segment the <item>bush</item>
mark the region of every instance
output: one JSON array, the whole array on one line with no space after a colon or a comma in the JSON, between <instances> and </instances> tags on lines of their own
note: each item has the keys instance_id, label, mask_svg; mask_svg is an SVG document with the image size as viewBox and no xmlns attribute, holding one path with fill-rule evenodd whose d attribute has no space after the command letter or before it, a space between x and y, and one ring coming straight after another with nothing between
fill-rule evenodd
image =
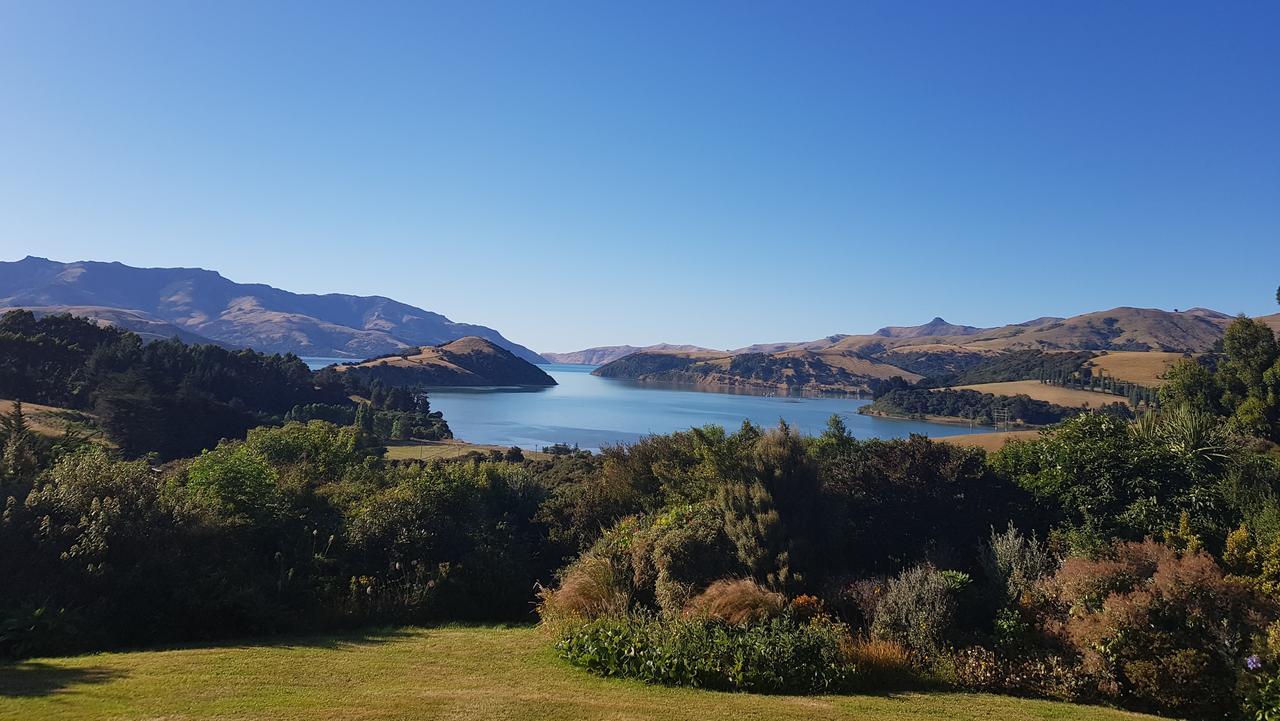
<instances>
[{"instance_id":1,"label":"bush","mask_svg":"<svg viewBox=\"0 0 1280 721\"><path fill-rule=\"evenodd\" d=\"M914 652L927 656L935 655L942 649L945 636L953 622L956 605L947 576L931 565L920 565L902 572L888 582L875 609L871 632L875 637L900 642Z\"/></svg>"},{"instance_id":2,"label":"bush","mask_svg":"<svg viewBox=\"0 0 1280 721\"><path fill-rule=\"evenodd\" d=\"M717 619L733 625L745 625L758 622L780 615L786 606L786 599L782 594L770 591L749 579L723 579L713 583L691 601L685 612L688 617Z\"/></svg>"},{"instance_id":3,"label":"bush","mask_svg":"<svg viewBox=\"0 0 1280 721\"><path fill-rule=\"evenodd\" d=\"M1046 629L1082 658L1084 670L1100 680L1099 692L1118 701L1157 712L1200 718L1221 717L1237 708L1236 688L1251 638L1262 631L1271 605L1245 582L1225 576L1214 560L1205 553L1183 553L1149 540L1142 543L1118 543L1100 559L1070 558L1046 586L1059 605L1046 621Z\"/></svg>"},{"instance_id":4,"label":"bush","mask_svg":"<svg viewBox=\"0 0 1280 721\"><path fill-rule=\"evenodd\" d=\"M998 585L997 592L1002 594L1005 601L1015 602L1034 586L1037 581L1052 569L1052 560L1034 536L1024 537L1011 523L1006 531L1001 534L992 529L991 536L984 550L983 565L989 579Z\"/></svg>"},{"instance_id":5,"label":"bush","mask_svg":"<svg viewBox=\"0 0 1280 721\"><path fill-rule=\"evenodd\" d=\"M1025 654L1007 655L979 646L973 646L948 654L938 665L944 679L966 690L1053 699L1076 702L1087 698L1095 682L1083 673L1073 659L1043 651Z\"/></svg>"},{"instance_id":6,"label":"bush","mask_svg":"<svg viewBox=\"0 0 1280 721\"><path fill-rule=\"evenodd\" d=\"M566 632L556 647L562 656L574 664L602 676L633 678L649 683L760 693L828 693L847 687L854 669L849 660L850 638L846 627L823 618L804 624L786 616L753 625L737 626L709 619L658 619L647 617L599 619Z\"/></svg>"}]
</instances>

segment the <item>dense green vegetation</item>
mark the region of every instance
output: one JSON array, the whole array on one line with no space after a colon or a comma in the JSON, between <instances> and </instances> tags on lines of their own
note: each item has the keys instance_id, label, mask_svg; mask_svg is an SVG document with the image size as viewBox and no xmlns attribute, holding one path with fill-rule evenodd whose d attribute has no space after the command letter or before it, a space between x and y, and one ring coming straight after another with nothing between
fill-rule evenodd
<instances>
[{"instance_id":1,"label":"dense green vegetation","mask_svg":"<svg viewBox=\"0 0 1280 721\"><path fill-rule=\"evenodd\" d=\"M351 379L315 375L294 355L266 355L247 350L233 351L214 345L189 345L177 340L144 343L138 335L67 315L49 315L38 319L28 311L11 311L0 317L0 398L50 405L92 413L105 437L129 458L152 454L162 460L187 456L214 446L223 438L243 438L250 428L295 419L325 418L349 425L359 412L368 437L437 439L451 436L441 416L430 412L425 392L416 388L388 389ZM364 411L349 398L353 393L373 400Z\"/></svg>"},{"instance_id":2,"label":"dense green vegetation","mask_svg":"<svg viewBox=\"0 0 1280 721\"><path fill-rule=\"evenodd\" d=\"M1232 326L1216 371L1184 363L1172 377L1161 410L1132 421L1103 413L1082 413L993 454L918 437L888 441L854 439L836 418L822 435L805 438L788 427L697 428L591 453L568 452L545 459L419 463L387 461L368 432L371 409L345 426L319 420L258 428L193 457L156 467L71 438L38 440L15 411L0 426L0 487L7 499L0 529L0 653L11 656L358 625L459 620L533 620L533 604L564 658L593 672L667 684L788 693L939 686L1107 704L1203 720L1275 713L1280 677L1280 452L1274 442L1275 339L1242 319ZM408 407L413 396L370 387L382 407Z\"/></svg>"},{"instance_id":3,"label":"dense green vegetation","mask_svg":"<svg viewBox=\"0 0 1280 721\"><path fill-rule=\"evenodd\" d=\"M1015 350L984 358L960 372L922 373L930 378L925 385L936 387L1038 379L1042 379L1082 372L1083 367L1095 354L1090 351L1047 352L1039 350Z\"/></svg>"},{"instance_id":4,"label":"dense green vegetation","mask_svg":"<svg viewBox=\"0 0 1280 721\"><path fill-rule=\"evenodd\" d=\"M1160 401L1166 405L1191 407L1205 412L1229 417L1233 427L1243 434L1280 440L1280 346L1270 328L1262 322L1241 316L1228 327L1224 335L1221 356L1204 359L1187 358L1174 365L1166 374L1167 382L1160 390Z\"/></svg>"},{"instance_id":5,"label":"dense green vegetation","mask_svg":"<svg viewBox=\"0 0 1280 721\"><path fill-rule=\"evenodd\" d=\"M598 367L593 373L602 377L684 385L710 385L752 387L763 389L812 390L834 390L853 391L872 387L879 379L857 374L827 362L820 354L812 353L795 354L743 353L724 358L710 359L657 352L638 352Z\"/></svg>"},{"instance_id":6,"label":"dense green vegetation","mask_svg":"<svg viewBox=\"0 0 1280 721\"><path fill-rule=\"evenodd\" d=\"M1084 409L1063 406L1031 398L1025 395L1005 396L984 393L969 389L948 389L934 390L922 388L888 390L878 396L873 403L859 410L864 413L877 413L902 417L945 416L969 419L981 424L992 424L996 410L1008 411L1011 420L1034 425L1048 425L1082 413ZM1103 406L1101 411L1123 417L1133 417L1127 406L1119 403Z\"/></svg>"}]
</instances>

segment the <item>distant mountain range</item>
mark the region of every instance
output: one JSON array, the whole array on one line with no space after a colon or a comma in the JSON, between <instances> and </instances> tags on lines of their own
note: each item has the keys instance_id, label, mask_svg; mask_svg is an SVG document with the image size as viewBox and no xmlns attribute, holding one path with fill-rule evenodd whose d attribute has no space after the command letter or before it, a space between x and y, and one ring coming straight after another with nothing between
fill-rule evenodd
<instances>
[{"instance_id":1,"label":"distant mountain range","mask_svg":"<svg viewBox=\"0 0 1280 721\"><path fill-rule=\"evenodd\" d=\"M626 345L596 347L574 352L562 353L552 353L544 352L540 355L552 363L602 365L632 354L643 352L653 352L668 353L723 352L692 345L674 345L666 343L641 347Z\"/></svg>"},{"instance_id":2,"label":"distant mountain range","mask_svg":"<svg viewBox=\"0 0 1280 721\"><path fill-rule=\"evenodd\" d=\"M68 312L136 332L148 339L178 337L189 342L214 342L231 348L250 347L263 352L362 359L410 348L437 345L469 336L484 338L533 364L547 362L539 354L509 340L492 328L452 321L445 316L379 296L295 294L266 285L236 283L213 271L196 268L138 268L116 263L86 261L65 263L34 257L14 262L0 262L0 309L25 308L41 313Z\"/></svg>"},{"instance_id":3,"label":"distant mountain range","mask_svg":"<svg viewBox=\"0 0 1280 721\"><path fill-rule=\"evenodd\" d=\"M775 390L867 391L879 380L900 376L907 380L963 370L990 356L1013 350L1043 350L1206 352L1213 348L1234 316L1200 307L1178 312L1140 308L1123 307L1065 318L1045 317L991 329L955 325L938 318L919 326L887 327L867 335L835 335L809 342L760 344L729 351L670 351L648 350L619 358L595 370L599 376L651 382ZM1259 318L1273 328L1280 331L1280 314Z\"/></svg>"}]
</instances>

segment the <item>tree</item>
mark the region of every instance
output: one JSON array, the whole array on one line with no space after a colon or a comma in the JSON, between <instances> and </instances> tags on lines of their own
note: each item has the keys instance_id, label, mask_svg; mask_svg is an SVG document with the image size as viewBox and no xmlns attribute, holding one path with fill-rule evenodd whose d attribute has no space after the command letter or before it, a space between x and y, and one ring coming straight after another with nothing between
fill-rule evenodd
<instances>
[{"instance_id":1,"label":"tree","mask_svg":"<svg viewBox=\"0 0 1280 721\"><path fill-rule=\"evenodd\" d=\"M207 494L230 513L260 518L271 513L277 491L277 473L264 456L251 447L242 443L222 444L213 451L205 451L191 463L187 475L187 488L198 494Z\"/></svg>"},{"instance_id":2,"label":"tree","mask_svg":"<svg viewBox=\"0 0 1280 721\"><path fill-rule=\"evenodd\" d=\"M1166 384L1159 389L1159 395L1162 405L1169 407L1188 407L1194 410L1212 413L1219 412L1219 400L1221 396L1221 390L1217 385L1212 373L1208 369L1192 358L1183 358L1171 366L1165 374Z\"/></svg>"},{"instance_id":3,"label":"tree","mask_svg":"<svg viewBox=\"0 0 1280 721\"><path fill-rule=\"evenodd\" d=\"M26 420L21 402L15 402L9 413L0 418L0 482L25 482L34 477L39 465L36 453L33 435Z\"/></svg>"},{"instance_id":4,"label":"tree","mask_svg":"<svg viewBox=\"0 0 1280 721\"><path fill-rule=\"evenodd\" d=\"M1238 384L1245 397L1263 398L1264 392L1263 375L1276 361L1280 354L1274 334L1268 326L1260 321L1241 315L1229 325L1224 334L1223 341L1224 351L1227 357L1222 370L1233 385Z\"/></svg>"}]
</instances>

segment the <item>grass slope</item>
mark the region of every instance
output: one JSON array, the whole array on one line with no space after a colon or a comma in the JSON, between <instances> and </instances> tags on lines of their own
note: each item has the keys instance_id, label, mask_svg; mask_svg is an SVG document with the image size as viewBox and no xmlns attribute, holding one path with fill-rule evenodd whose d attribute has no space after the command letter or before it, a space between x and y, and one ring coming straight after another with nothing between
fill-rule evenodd
<instances>
[{"instance_id":1,"label":"grass slope","mask_svg":"<svg viewBox=\"0 0 1280 721\"><path fill-rule=\"evenodd\" d=\"M969 389L984 393L1005 396L1028 395L1030 398L1068 407L1095 408L1113 403L1127 403L1126 397L1112 394L1060 387L1042 383L1036 380L1024 380L955 386L954 389Z\"/></svg>"},{"instance_id":2,"label":"grass slope","mask_svg":"<svg viewBox=\"0 0 1280 721\"><path fill-rule=\"evenodd\" d=\"M1165 383L1163 376L1169 367L1185 356L1181 353L1153 351L1149 352L1112 352L1097 356L1088 363L1091 367L1102 370L1108 376L1150 387L1159 387Z\"/></svg>"},{"instance_id":3,"label":"grass slope","mask_svg":"<svg viewBox=\"0 0 1280 721\"><path fill-rule=\"evenodd\" d=\"M33 432L45 435L58 436L64 432L69 422L83 430L87 430L81 421L89 417L86 413L39 404L22 402L23 412L29 427ZM13 410L14 401L0 399L0 415L7 415Z\"/></svg>"},{"instance_id":4,"label":"grass slope","mask_svg":"<svg viewBox=\"0 0 1280 721\"><path fill-rule=\"evenodd\" d=\"M972 447L979 447L989 452L998 451L1011 440L1034 440L1040 436L1040 430L1019 430L1017 431L999 431L987 433L934 437L933 440L949 443L953 445Z\"/></svg>"},{"instance_id":5,"label":"grass slope","mask_svg":"<svg viewBox=\"0 0 1280 721\"><path fill-rule=\"evenodd\" d=\"M487 453L493 450L504 452L510 448L496 445L477 444L454 439L441 441L392 441L387 443L387 458L393 460L449 460L461 458L473 452ZM548 459L553 457L549 454L521 449L524 457L534 459Z\"/></svg>"},{"instance_id":6,"label":"grass slope","mask_svg":"<svg viewBox=\"0 0 1280 721\"><path fill-rule=\"evenodd\" d=\"M225 719L335 721L411 719L510 721L604 719L724 720L873 719L881 721L916 719L1075 719L1093 721L1152 718L1108 709L993 696L946 693L836 696L811 698L730 694L649 686L594 677L557 659L545 635L531 628L449 628L391 632L381 635L303 638L271 645L253 644L42 659L0 667L0 718L58 721Z\"/></svg>"}]
</instances>

